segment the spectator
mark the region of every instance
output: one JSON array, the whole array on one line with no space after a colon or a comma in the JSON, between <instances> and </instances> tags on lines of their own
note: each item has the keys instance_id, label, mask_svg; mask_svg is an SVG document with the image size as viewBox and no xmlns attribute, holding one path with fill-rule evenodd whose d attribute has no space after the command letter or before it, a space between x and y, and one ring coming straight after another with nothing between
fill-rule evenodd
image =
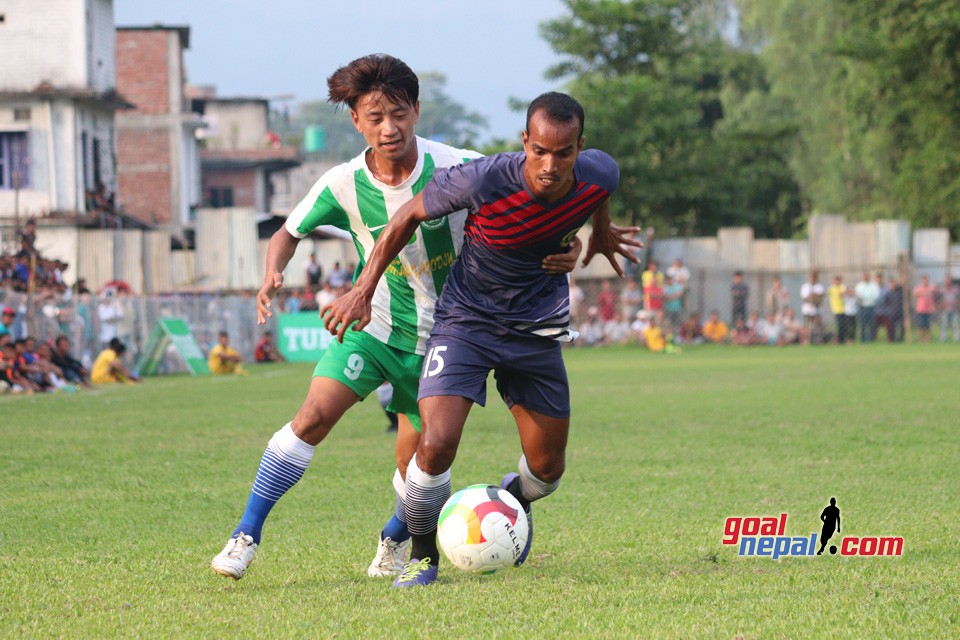
<instances>
[{"instance_id":1,"label":"spectator","mask_svg":"<svg viewBox=\"0 0 960 640\"><path fill-rule=\"evenodd\" d=\"M693 313L688 316L686 321L682 324L677 334L678 338L678 342L685 344L701 344L704 340L703 331L703 327L701 322L699 313Z\"/></svg>"},{"instance_id":2,"label":"spectator","mask_svg":"<svg viewBox=\"0 0 960 640\"><path fill-rule=\"evenodd\" d=\"M772 346L781 344L782 325L781 325L777 314L770 312L765 319L760 319L755 328L755 332L757 339L757 343Z\"/></svg>"},{"instance_id":3,"label":"spectator","mask_svg":"<svg viewBox=\"0 0 960 640\"><path fill-rule=\"evenodd\" d=\"M842 280L842 276L838 274L833 277L833 281L831 285L827 290L827 294L831 311L834 316L836 330L839 344L843 344L846 339L845 313L844 300L847 288Z\"/></svg>"},{"instance_id":4,"label":"spectator","mask_svg":"<svg viewBox=\"0 0 960 640\"><path fill-rule=\"evenodd\" d=\"M646 331L649 327L653 319L653 313L647 310L641 310L637 312L634 320L631 324L631 331L635 340L640 344L646 346Z\"/></svg>"},{"instance_id":5,"label":"spectator","mask_svg":"<svg viewBox=\"0 0 960 640\"><path fill-rule=\"evenodd\" d=\"M124 314L123 306L115 296L116 291L112 288L108 288L103 291L103 298L97 306L97 312L99 323L99 338L101 346L104 350L108 350L109 345L113 339L119 339L119 327Z\"/></svg>"},{"instance_id":6,"label":"spectator","mask_svg":"<svg viewBox=\"0 0 960 640\"><path fill-rule=\"evenodd\" d=\"M808 282L804 283L801 288L801 293L802 305L801 310L804 320L801 342L807 345L810 341L810 329L813 324L814 318L819 318L820 314L820 305L824 296L825 291L823 286L819 281L819 274L817 270L811 270L809 276Z\"/></svg>"},{"instance_id":7,"label":"spectator","mask_svg":"<svg viewBox=\"0 0 960 640\"><path fill-rule=\"evenodd\" d=\"M833 341L833 333L828 331L824 325L820 314L812 317L809 328L809 344L818 345L827 344Z\"/></svg>"},{"instance_id":8,"label":"spectator","mask_svg":"<svg viewBox=\"0 0 960 640\"><path fill-rule=\"evenodd\" d=\"M2 315L0 315L0 336L5 335L9 335L13 337L12 327L16 318L16 311L11 307L5 306L2 311Z\"/></svg>"},{"instance_id":9,"label":"spectator","mask_svg":"<svg viewBox=\"0 0 960 640\"><path fill-rule=\"evenodd\" d=\"M39 387L34 383L22 375L15 346L11 340L7 338L0 348L0 379L8 385L11 392L16 393L32 393L39 391Z\"/></svg>"},{"instance_id":10,"label":"spectator","mask_svg":"<svg viewBox=\"0 0 960 640\"><path fill-rule=\"evenodd\" d=\"M710 313L708 320L703 327L703 335L706 341L716 344L721 344L727 341L729 334L729 328L720 318L719 312L715 310Z\"/></svg>"},{"instance_id":11,"label":"spectator","mask_svg":"<svg viewBox=\"0 0 960 640\"><path fill-rule=\"evenodd\" d=\"M772 313L778 318L781 316L784 310L789 304L789 293L787 289L783 287L781 278L778 276L773 278L770 288L765 295L765 308L768 314Z\"/></svg>"},{"instance_id":12,"label":"spectator","mask_svg":"<svg viewBox=\"0 0 960 640\"><path fill-rule=\"evenodd\" d=\"M308 258L304 263L304 268L307 284L311 286L311 288L315 289L319 287L322 280L322 267L317 261L315 252L311 252Z\"/></svg>"},{"instance_id":13,"label":"spectator","mask_svg":"<svg viewBox=\"0 0 960 640\"><path fill-rule=\"evenodd\" d=\"M308 310L316 310L326 306L336 300L338 294L334 290L330 283L326 282L318 292L315 297L311 294L310 297L313 303L308 306L305 302L301 309Z\"/></svg>"},{"instance_id":14,"label":"spectator","mask_svg":"<svg viewBox=\"0 0 960 640\"><path fill-rule=\"evenodd\" d=\"M623 316L619 313L615 313L613 318L604 324L604 342L607 344L624 344L629 341L631 334L630 324L623 320Z\"/></svg>"},{"instance_id":15,"label":"spectator","mask_svg":"<svg viewBox=\"0 0 960 640\"><path fill-rule=\"evenodd\" d=\"M345 292L351 276L349 272L342 267L341 263L338 261L335 263L328 280L329 285L333 289L337 296L341 295Z\"/></svg>"},{"instance_id":16,"label":"spectator","mask_svg":"<svg viewBox=\"0 0 960 640\"><path fill-rule=\"evenodd\" d=\"M301 309L301 301L300 292L294 289L285 300L285 311L288 313L299 313Z\"/></svg>"},{"instance_id":17,"label":"spectator","mask_svg":"<svg viewBox=\"0 0 960 640\"><path fill-rule=\"evenodd\" d=\"M656 314L651 319L648 326L644 332L644 341L646 346L651 352L660 353L667 351L668 345L668 341L663 332Z\"/></svg>"},{"instance_id":18,"label":"spectator","mask_svg":"<svg viewBox=\"0 0 960 640\"><path fill-rule=\"evenodd\" d=\"M638 310L642 307L643 301L643 295L636 281L632 279L626 279L620 295L620 304L621 308L620 315L624 318L634 318Z\"/></svg>"},{"instance_id":19,"label":"spectator","mask_svg":"<svg viewBox=\"0 0 960 640\"><path fill-rule=\"evenodd\" d=\"M919 341L925 343L929 343L931 338L931 327L933 315L936 309L936 303L935 298L937 291L937 287L929 282L929 277L925 274L920 276L919 282L913 291Z\"/></svg>"},{"instance_id":20,"label":"spectator","mask_svg":"<svg viewBox=\"0 0 960 640\"><path fill-rule=\"evenodd\" d=\"M731 286L731 299L732 319L731 323L735 328L740 320L746 323L747 317L747 306L749 295L749 287L744 281L743 273L737 270L734 274Z\"/></svg>"},{"instance_id":21,"label":"spectator","mask_svg":"<svg viewBox=\"0 0 960 640\"><path fill-rule=\"evenodd\" d=\"M877 306L877 326L883 325L887 334L888 342L898 342L903 340L904 315L903 294L903 289L899 281L891 279L892 284L887 288Z\"/></svg>"},{"instance_id":22,"label":"spectator","mask_svg":"<svg viewBox=\"0 0 960 640\"><path fill-rule=\"evenodd\" d=\"M617 293L613 290L609 280L604 280L601 284L601 290L598 296L599 315L601 320L605 323L613 318L616 312L617 300Z\"/></svg>"},{"instance_id":23,"label":"spectator","mask_svg":"<svg viewBox=\"0 0 960 640\"><path fill-rule=\"evenodd\" d=\"M64 378L69 382L86 387L90 387L89 373L80 361L71 356L70 351L71 344L69 338L65 335L59 335L55 341L51 361L62 370Z\"/></svg>"},{"instance_id":24,"label":"spectator","mask_svg":"<svg viewBox=\"0 0 960 640\"><path fill-rule=\"evenodd\" d=\"M756 344L757 338L755 331L749 327L743 318L738 318L730 334L732 344L742 346L750 346Z\"/></svg>"},{"instance_id":25,"label":"spectator","mask_svg":"<svg viewBox=\"0 0 960 640\"><path fill-rule=\"evenodd\" d=\"M678 331L682 322L683 310L684 285L678 282L669 272L666 276L666 283L663 290L663 308L667 327L664 329L669 333L676 334Z\"/></svg>"},{"instance_id":26,"label":"spectator","mask_svg":"<svg viewBox=\"0 0 960 640\"><path fill-rule=\"evenodd\" d=\"M25 224L23 228L18 231L18 240L20 247L20 254L24 254L28 257L37 253L35 246L36 241L37 225L35 220L31 218Z\"/></svg>"},{"instance_id":27,"label":"spectator","mask_svg":"<svg viewBox=\"0 0 960 640\"><path fill-rule=\"evenodd\" d=\"M255 361L260 363L269 362L285 362L285 358L277 349L273 341L272 332L265 331L255 350Z\"/></svg>"},{"instance_id":28,"label":"spectator","mask_svg":"<svg viewBox=\"0 0 960 640\"><path fill-rule=\"evenodd\" d=\"M587 311L587 318L581 329L580 334L584 346L595 346L603 344L604 338L603 329L604 325L599 313L599 309L595 306L590 306Z\"/></svg>"},{"instance_id":29,"label":"spectator","mask_svg":"<svg viewBox=\"0 0 960 640\"><path fill-rule=\"evenodd\" d=\"M585 297L584 291L575 281L572 276L569 283L570 313L572 322L575 327L579 328L583 320L583 305Z\"/></svg>"},{"instance_id":30,"label":"spectator","mask_svg":"<svg viewBox=\"0 0 960 640\"><path fill-rule=\"evenodd\" d=\"M838 339L838 343L854 343L856 340L856 329L859 310L859 300L853 288L847 287L843 299L844 304L843 325L843 334Z\"/></svg>"},{"instance_id":31,"label":"spectator","mask_svg":"<svg viewBox=\"0 0 960 640\"><path fill-rule=\"evenodd\" d=\"M876 282L872 281L868 272L864 272L861 281L857 283L854 290L858 300L859 308L860 338L861 342L871 342L875 339L876 329L875 308L881 295L880 285Z\"/></svg>"},{"instance_id":32,"label":"spectator","mask_svg":"<svg viewBox=\"0 0 960 640\"><path fill-rule=\"evenodd\" d=\"M803 325L796 317L795 313L792 307L788 306L784 308L783 314L780 320L781 328L779 345L799 344L803 333Z\"/></svg>"},{"instance_id":33,"label":"spectator","mask_svg":"<svg viewBox=\"0 0 960 640\"><path fill-rule=\"evenodd\" d=\"M690 277L690 272L682 263L680 258L676 258L673 262L671 266L666 269L666 276L673 279L674 283L681 285L685 290L688 285Z\"/></svg>"},{"instance_id":34,"label":"spectator","mask_svg":"<svg viewBox=\"0 0 960 640\"><path fill-rule=\"evenodd\" d=\"M235 350L229 346L229 337L227 331L220 331L218 335L218 343L212 348L208 357L208 364L211 371L216 374L235 374L244 375L248 373L242 366L242 356Z\"/></svg>"},{"instance_id":35,"label":"spectator","mask_svg":"<svg viewBox=\"0 0 960 640\"><path fill-rule=\"evenodd\" d=\"M127 369L124 365L122 359L126 351L125 345L118 338L113 338L97 357L92 367L91 380L93 384L133 383L139 381L138 376Z\"/></svg>"},{"instance_id":36,"label":"spectator","mask_svg":"<svg viewBox=\"0 0 960 640\"><path fill-rule=\"evenodd\" d=\"M641 275L641 287L644 293L644 307L647 309L652 309L647 292L649 285L656 283L662 289L664 281L664 276L663 272L659 271L656 261L652 260L648 263L648 267Z\"/></svg>"},{"instance_id":37,"label":"spectator","mask_svg":"<svg viewBox=\"0 0 960 640\"><path fill-rule=\"evenodd\" d=\"M53 391L62 390L62 391L73 392L77 391L78 387L68 381L65 377L65 372L52 361L53 350L48 343L40 343L36 348L37 363L45 375Z\"/></svg>"},{"instance_id":38,"label":"spectator","mask_svg":"<svg viewBox=\"0 0 960 640\"><path fill-rule=\"evenodd\" d=\"M655 314L664 310L665 294L662 284L662 278L652 278L648 284L643 288L645 308Z\"/></svg>"},{"instance_id":39,"label":"spectator","mask_svg":"<svg viewBox=\"0 0 960 640\"><path fill-rule=\"evenodd\" d=\"M940 342L947 342L948 329L952 327L952 336L953 342L960 342L960 285L950 281L949 276L944 282L940 292L939 300L940 320Z\"/></svg>"}]
</instances>

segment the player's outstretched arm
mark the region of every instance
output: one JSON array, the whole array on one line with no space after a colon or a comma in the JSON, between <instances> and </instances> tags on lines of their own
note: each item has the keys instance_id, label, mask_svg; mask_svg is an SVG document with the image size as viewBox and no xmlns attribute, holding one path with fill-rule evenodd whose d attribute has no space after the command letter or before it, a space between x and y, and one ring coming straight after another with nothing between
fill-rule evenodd
<instances>
[{"instance_id":1,"label":"player's outstretched arm","mask_svg":"<svg viewBox=\"0 0 960 640\"><path fill-rule=\"evenodd\" d=\"M627 235L639 231L639 227L621 227L611 222L609 215L609 198L606 198L593 213L593 228L591 236L588 242L587 252L583 262L584 267L598 254L605 256L619 276L623 278L623 271L616 257L617 253L635 263L639 261L637 256L625 247L631 246L639 248L643 247L643 243Z\"/></svg>"},{"instance_id":2,"label":"player's outstretched arm","mask_svg":"<svg viewBox=\"0 0 960 640\"><path fill-rule=\"evenodd\" d=\"M258 325L266 324L266 318L272 316L270 309L272 299L283 286L283 271L291 260L300 240L291 234L282 226L272 237L268 245L265 274L262 286L257 295L257 319Z\"/></svg>"},{"instance_id":3,"label":"player's outstretched arm","mask_svg":"<svg viewBox=\"0 0 960 640\"><path fill-rule=\"evenodd\" d=\"M347 329L355 322L354 331L362 330L370 321L370 305L377 283L389 265L400 252L414 233L418 225L427 218L421 193L403 205L390 220L376 241L370 253L369 258L356 282L351 290L320 310L320 314L326 328L341 342Z\"/></svg>"},{"instance_id":4,"label":"player's outstretched arm","mask_svg":"<svg viewBox=\"0 0 960 640\"><path fill-rule=\"evenodd\" d=\"M566 252L558 254L553 254L546 256L542 262L542 268L549 273L558 274L564 274L572 272L575 268L583 247L582 243L578 237L574 235L570 243Z\"/></svg>"}]
</instances>

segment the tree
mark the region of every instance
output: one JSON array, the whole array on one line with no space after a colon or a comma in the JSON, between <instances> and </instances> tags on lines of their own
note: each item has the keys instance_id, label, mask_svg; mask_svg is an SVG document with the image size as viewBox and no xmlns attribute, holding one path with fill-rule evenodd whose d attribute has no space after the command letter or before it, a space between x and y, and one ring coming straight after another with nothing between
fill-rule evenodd
<instances>
[{"instance_id":1,"label":"tree","mask_svg":"<svg viewBox=\"0 0 960 640\"><path fill-rule=\"evenodd\" d=\"M633 223L652 224L680 234L712 234L721 226L750 223L760 236L791 231L791 219L800 213L798 192L782 155L784 128L779 122L770 130L761 123L751 127L721 126L727 114L723 97L743 99L741 94L764 89L763 73L751 54L737 51L722 40L716 11L723 4L706 0L566 0L570 14L542 24L541 32L551 46L567 58L548 72L554 78L571 77L566 89L581 101L587 114L587 145L603 149L615 156L621 168L621 185L611 207L615 216ZM738 79L750 85L732 93L724 89Z\"/></svg>"}]
</instances>

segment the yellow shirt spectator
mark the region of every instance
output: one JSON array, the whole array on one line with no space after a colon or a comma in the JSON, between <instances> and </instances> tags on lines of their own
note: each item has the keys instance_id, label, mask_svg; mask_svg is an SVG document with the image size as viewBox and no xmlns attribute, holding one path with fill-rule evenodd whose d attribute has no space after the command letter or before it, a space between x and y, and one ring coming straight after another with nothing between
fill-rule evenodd
<instances>
[{"instance_id":1,"label":"yellow shirt spectator","mask_svg":"<svg viewBox=\"0 0 960 640\"><path fill-rule=\"evenodd\" d=\"M229 346L229 339L226 332L220 332L218 338L218 342L211 350L208 357L208 365L212 373L219 374L245 374L248 372L242 368L242 358L238 352Z\"/></svg>"},{"instance_id":2,"label":"yellow shirt spectator","mask_svg":"<svg viewBox=\"0 0 960 640\"><path fill-rule=\"evenodd\" d=\"M703 327L703 335L705 339L713 343L720 343L725 342L729 334L729 330L726 324L721 320L715 314L711 314L711 316Z\"/></svg>"},{"instance_id":3,"label":"yellow shirt spectator","mask_svg":"<svg viewBox=\"0 0 960 640\"><path fill-rule=\"evenodd\" d=\"M660 327L655 325L652 325L644 331L644 337L646 345L650 351L657 353L663 352L666 348L667 342Z\"/></svg>"},{"instance_id":4,"label":"yellow shirt spectator","mask_svg":"<svg viewBox=\"0 0 960 640\"><path fill-rule=\"evenodd\" d=\"M95 360L91 372L91 382L94 384L108 384L134 381L129 377L120 357L120 354L115 349L107 348L100 353Z\"/></svg>"},{"instance_id":5,"label":"yellow shirt spectator","mask_svg":"<svg viewBox=\"0 0 960 640\"><path fill-rule=\"evenodd\" d=\"M846 290L846 286L837 280L836 278L833 285L828 288L828 296L832 313L836 315L843 315L845 311L844 304L844 297Z\"/></svg>"}]
</instances>

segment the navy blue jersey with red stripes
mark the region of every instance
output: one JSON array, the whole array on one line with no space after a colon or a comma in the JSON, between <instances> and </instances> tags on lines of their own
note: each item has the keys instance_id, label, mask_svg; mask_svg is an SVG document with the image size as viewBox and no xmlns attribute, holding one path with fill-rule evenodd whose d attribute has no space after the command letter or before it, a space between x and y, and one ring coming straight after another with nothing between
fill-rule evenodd
<instances>
[{"instance_id":1,"label":"navy blue jersey with red stripes","mask_svg":"<svg viewBox=\"0 0 960 640\"><path fill-rule=\"evenodd\" d=\"M468 211L461 254L451 270L436 307L435 320L448 325L480 325L491 331L530 334L566 341L571 339L569 328L569 293L567 276L546 273L540 264L547 255L559 253L598 207L618 186L619 170L615 161L605 152L590 149L580 153L574 167L574 188L561 200L549 203L532 195L523 174L526 156L523 152L497 154L437 172L422 193L427 218L435 219L463 209Z\"/></svg>"}]
</instances>

